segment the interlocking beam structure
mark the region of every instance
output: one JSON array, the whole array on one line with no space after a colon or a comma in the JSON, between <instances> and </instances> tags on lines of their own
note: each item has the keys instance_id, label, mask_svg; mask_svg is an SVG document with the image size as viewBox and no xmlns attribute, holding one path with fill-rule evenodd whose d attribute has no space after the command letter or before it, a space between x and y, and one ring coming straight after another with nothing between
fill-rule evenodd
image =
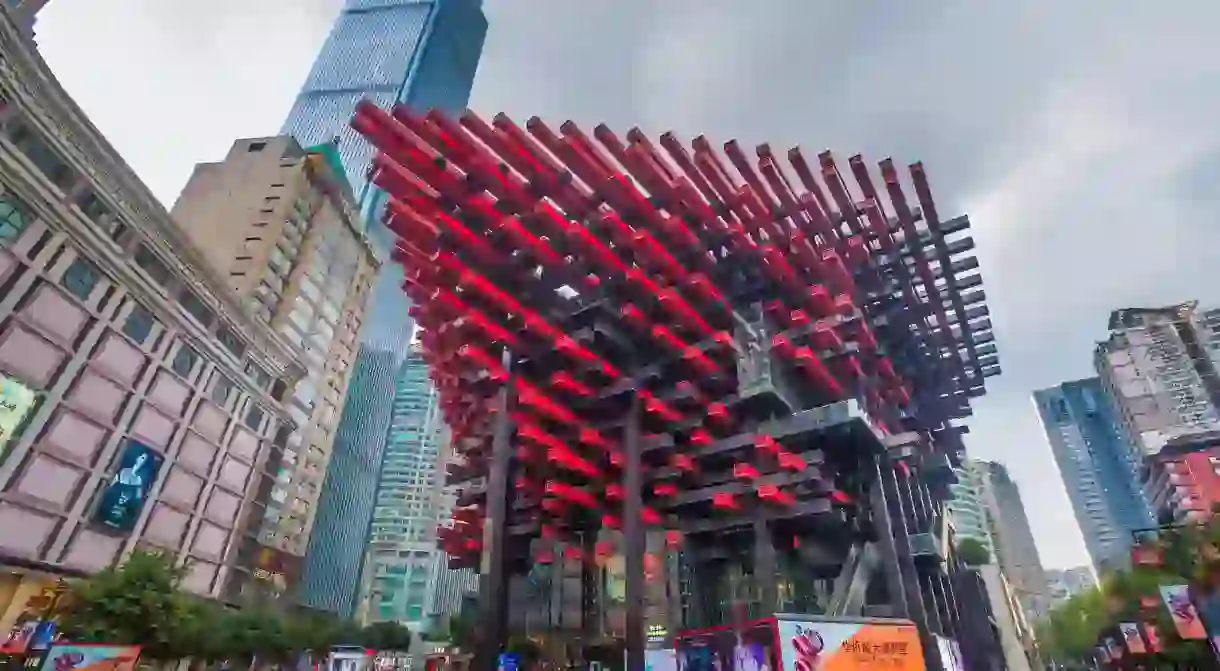
<instances>
[{"instance_id":1,"label":"interlocking beam structure","mask_svg":"<svg viewBox=\"0 0 1220 671\"><path fill-rule=\"evenodd\" d=\"M829 152L820 153L813 169L795 147L785 169L766 144L749 158L734 139L717 152L702 135L687 146L667 132L654 144L637 128L620 137L601 124L589 135L569 121L556 132L536 117L521 127L502 114L487 122L471 111L454 120L436 111L421 115L402 105L386 111L366 101L358 106L352 125L378 148L368 177L389 194L385 223L399 238L393 257L403 264L424 351L460 461L449 466L448 483L462 485L454 521L437 531L452 566L480 566L494 599L504 599L504 571L566 559L598 560L613 552L642 552L645 528L663 529L671 545L740 528L756 535L756 571L776 561L777 538L799 539L829 527L856 528L882 514L890 563L907 562L890 590L918 594L909 536L934 524L939 514L922 479L961 454L959 420L999 368L975 257L963 257L973 246L965 216L940 222L922 164L910 165L911 205L892 160L879 163L880 189L860 156L850 159L851 187ZM642 640L639 604L628 604L629 658L636 669ZM631 562L627 593L638 597L649 561ZM502 620L502 603L485 607L485 617ZM774 607L778 595L763 585L764 606ZM488 665L492 641L479 662ZM503 635L500 620L488 630Z\"/></svg>"}]
</instances>

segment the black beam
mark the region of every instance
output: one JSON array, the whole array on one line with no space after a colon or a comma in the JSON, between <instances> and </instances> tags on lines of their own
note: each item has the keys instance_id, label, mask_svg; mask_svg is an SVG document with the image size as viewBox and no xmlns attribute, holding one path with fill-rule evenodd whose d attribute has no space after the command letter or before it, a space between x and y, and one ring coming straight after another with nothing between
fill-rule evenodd
<instances>
[{"instance_id":1,"label":"black beam","mask_svg":"<svg viewBox=\"0 0 1220 671\"><path fill-rule=\"evenodd\" d=\"M515 489L509 486L513 451L511 438L514 428L511 413L513 402L513 361L511 353L506 349L502 357L502 364L510 376L497 393L495 423L487 484L487 512L484 522L479 598L480 634L471 667L472 671L491 671L497 668L501 647L507 636L508 570L504 545L508 538L507 519L511 503L509 499Z\"/></svg>"},{"instance_id":2,"label":"black beam","mask_svg":"<svg viewBox=\"0 0 1220 671\"><path fill-rule=\"evenodd\" d=\"M641 513L643 507L642 494L642 456L640 432L642 405L638 394L633 394L627 420L624 444L625 457L624 478L623 525L625 539L626 599L625 635L626 653L626 671L645 671L644 574L645 531Z\"/></svg>"}]
</instances>

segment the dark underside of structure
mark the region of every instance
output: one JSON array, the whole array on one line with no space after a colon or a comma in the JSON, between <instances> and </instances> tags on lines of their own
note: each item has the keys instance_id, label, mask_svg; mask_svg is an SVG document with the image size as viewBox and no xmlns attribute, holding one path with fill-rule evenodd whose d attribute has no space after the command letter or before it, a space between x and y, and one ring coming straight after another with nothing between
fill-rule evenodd
<instances>
[{"instance_id":1,"label":"dark underside of structure","mask_svg":"<svg viewBox=\"0 0 1220 671\"><path fill-rule=\"evenodd\" d=\"M982 584L955 558L943 503L961 455L970 399L984 394L984 379L1000 372L967 218L940 221L921 164L909 169L917 204L909 204L893 162L881 161L882 194L860 156L850 159L851 189L827 151L812 170L797 148L787 153L794 181L765 144L749 160L734 140L719 155L702 136L688 148L667 132L657 148L635 128L622 141L602 125L594 130L595 142L569 122L557 134L535 117L522 129L501 114L490 125L469 112L458 120L363 104L352 124L380 149L370 178L390 194L386 223L396 233L425 353L461 462L449 465L448 482L462 489L453 522L439 531L453 566L481 568L479 670L490 668L510 628L567 646L623 641L631 670L640 669L647 636L664 643L685 630L743 623L780 612L907 617L919 626L930 668L937 668L935 635L959 640L970 669L993 669L998 649Z\"/></svg>"}]
</instances>

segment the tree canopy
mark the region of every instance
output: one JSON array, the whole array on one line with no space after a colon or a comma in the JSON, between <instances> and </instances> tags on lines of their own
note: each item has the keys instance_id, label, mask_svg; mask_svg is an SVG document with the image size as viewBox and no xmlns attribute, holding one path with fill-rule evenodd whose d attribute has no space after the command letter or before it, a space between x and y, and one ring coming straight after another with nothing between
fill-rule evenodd
<instances>
[{"instance_id":1,"label":"tree canopy","mask_svg":"<svg viewBox=\"0 0 1220 671\"><path fill-rule=\"evenodd\" d=\"M1163 559L1157 564L1140 564L1125 570L1108 572L1102 576L1099 585L1081 591L1053 610L1035 626L1036 637L1042 650L1068 668L1093 668L1081 665L1092 655L1100 636L1121 622L1152 622L1156 624L1164 650L1160 655L1165 661L1183 663L1200 663L1214 658L1205 641L1184 641L1177 636L1169 613L1158 592L1161 585L1182 584L1199 584L1210 570L1216 570L1217 549L1220 545L1220 522L1214 521L1206 525L1164 528L1160 531L1155 545Z\"/></svg>"},{"instance_id":2,"label":"tree canopy","mask_svg":"<svg viewBox=\"0 0 1220 671\"><path fill-rule=\"evenodd\" d=\"M358 645L378 650L408 650L412 632L398 623L378 623L362 628L356 622L322 614L292 614L266 604L235 608L179 590L184 570L174 564L172 558L161 553L140 551L132 554L124 563L72 583L69 597L56 608L61 630L68 641L142 645L142 657L166 661L190 657L208 662L261 659L284 663L302 652L322 652L337 644Z\"/></svg>"}]
</instances>

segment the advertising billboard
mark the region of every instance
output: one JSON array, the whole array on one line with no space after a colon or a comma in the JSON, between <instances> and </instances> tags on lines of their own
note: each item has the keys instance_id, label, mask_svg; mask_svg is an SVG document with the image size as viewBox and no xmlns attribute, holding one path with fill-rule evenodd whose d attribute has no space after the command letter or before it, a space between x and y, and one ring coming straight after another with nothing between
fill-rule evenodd
<instances>
[{"instance_id":1,"label":"advertising billboard","mask_svg":"<svg viewBox=\"0 0 1220 671\"><path fill-rule=\"evenodd\" d=\"M1207 635L1200 617L1191 599L1188 585L1161 585L1159 589L1163 599L1170 612L1176 629L1179 636L1184 639L1206 639Z\"/></svg>"},{"instance_id":2,"label":"advertising billboard","mask_svg":"<svg viewBox=\"0 0 1220 671\"><path fill-rule=\"evenodd\" d=\"M156 479L164 458L150 447L136 440L128 439L116 471L102 494L96 517L97 521L106 526L121 531L132 531L150 490Z\"/></svg>"},{"instance_id":3,"label":"advertising billboard","mask_svg":"<svg viewBox=\"0 0 1220 671\"><path fill-rule=\"evenodd\" d=\"M23 424L33 408L37 399L37 393L18 381L7 376L0 375L0 456L4 453L10 441Z\"/></svg>"},{"instance_id":4,"label":"advertising billboard","mask_svg":"<svg viewBox=\"0 0 1220 671\"><path fill-rule=\"evenodd\" d=\"M53 645L42 664L41 671L134 671L140 652L140 646L66 643Z\"/></svg>"},{"instance_id":5,"label":"advertising billboard","mask_svg":"<svg viewBox=\"0 0 1220 671\"><path fill-rule=\"evenodd\" d=\"M806 621L785 618L781 616L776 618L783 671L855 671L869 669L884 669L896 671L926 671L919 635L913 623L898 620Z\"/></svg>"}]
</instances>

